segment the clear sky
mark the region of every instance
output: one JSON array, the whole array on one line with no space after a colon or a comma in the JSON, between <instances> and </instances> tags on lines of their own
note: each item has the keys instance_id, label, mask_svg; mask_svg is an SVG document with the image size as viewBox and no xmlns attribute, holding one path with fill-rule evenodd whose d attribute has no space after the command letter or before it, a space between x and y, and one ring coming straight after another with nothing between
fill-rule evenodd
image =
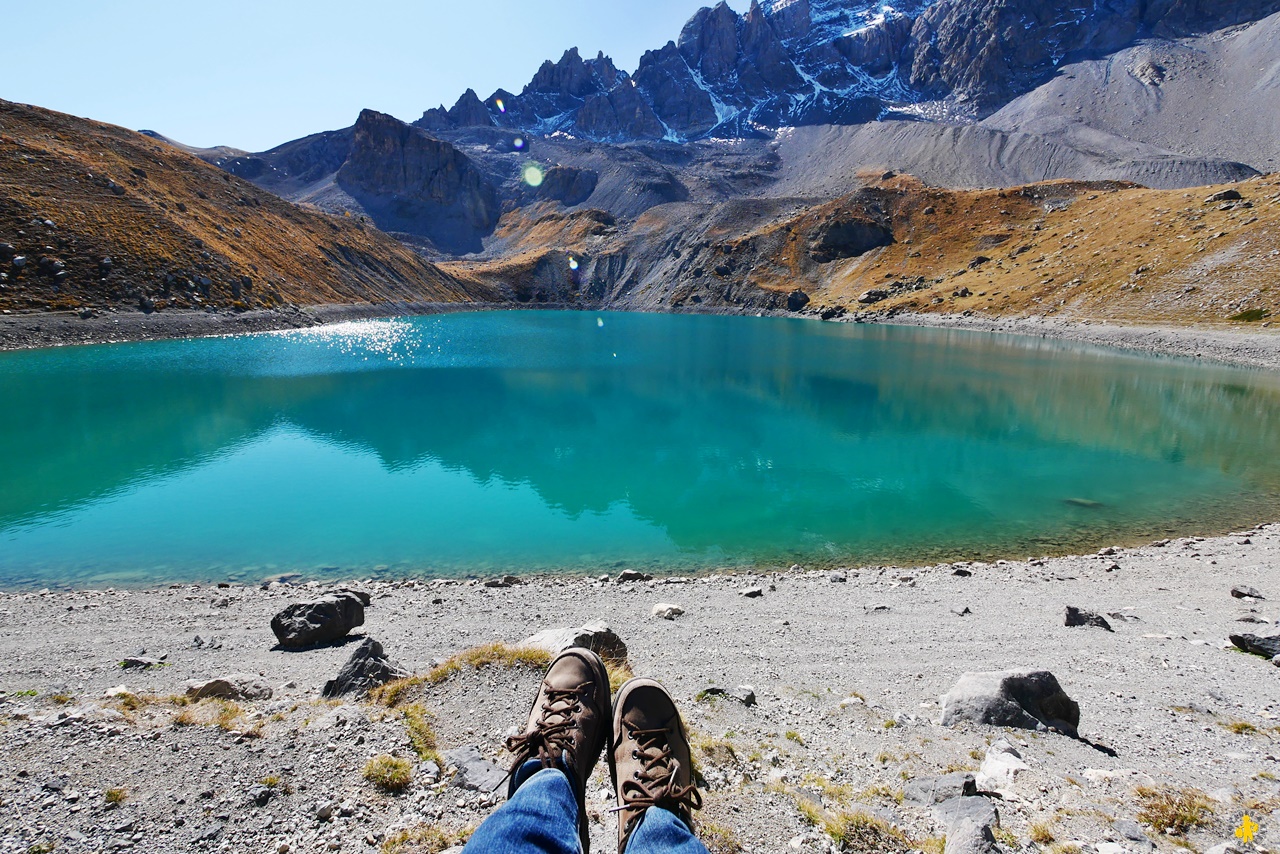
<instances>
[{"instance_id":1,"label":"clear sky","mask_svg":"<svg viewBox=\"0 0 1280 854\"><path fill-rule=\"evenodd\" d=\"M221 144L257 151L313 132L349 126L365 106L411 121L442 101L447 107L469 86L484 98L500 87L519 92L544 59L557 59L565 49L576 45L585 57L603 49L624 70L633 71L641 54L676 37L689 15L712 0L364 0L354 2L242 0L198 4L185 0L37 0L5 4L3 46L0 50L0 97L139 129L153 129L186 144L206 147ZM742 12L750 0L730 0L730 6Z\"/></svg>"}]
</instances>

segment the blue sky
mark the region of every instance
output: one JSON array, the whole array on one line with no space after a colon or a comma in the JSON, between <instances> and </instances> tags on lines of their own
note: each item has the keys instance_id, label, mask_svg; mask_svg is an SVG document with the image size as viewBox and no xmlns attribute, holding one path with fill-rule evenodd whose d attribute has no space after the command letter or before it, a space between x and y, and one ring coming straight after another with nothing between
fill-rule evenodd
<instances>
[{"instance_id":1,"label":"blue sky","mask_svg":"<svg viewBox=\"0 0 1280 854\"><path fill-rule=\"evenodd\" d=\"M545 58L557 59L567 47L578 46L585 57L602 50L627 71L633 71L641 53L677 37L687 17L711 0L436 0L389 0L290 2L231 0L214 4L149 0L45 0L6 4L0 98L37 105L134 128L154 129L184 143L201 146L223 144L259 151L306 134L350 125L364 106L411 120L442 101L448 106L469 86L484 98L499 86L518 92ZM750 0L729 0L732 7L744 12Z\"/></svg>"}]
</instances>

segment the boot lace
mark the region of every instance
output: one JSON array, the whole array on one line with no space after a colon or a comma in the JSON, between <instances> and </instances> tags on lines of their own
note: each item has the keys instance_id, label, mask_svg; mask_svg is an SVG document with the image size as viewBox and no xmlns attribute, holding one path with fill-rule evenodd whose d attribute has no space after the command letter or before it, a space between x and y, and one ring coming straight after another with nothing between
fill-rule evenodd
<instances>
[{"instance_id":1,"label":"boot lace","mask_svg":"<svg viewBox=\"0 0 1280 854\"><path fill-rule=\"evenodd\" d=\"M576 728L575 715L582 711L582 697L585 685L570 689L546 689L546 697L541 706L541 714L533 730L507 739L506 748L517 756L517 765L532 758L537 758L545 768L554 767L565 753L569 754L569 765L577 761L572 737Z\"/></svg>"},{"instance_id":2,"label":"boot lace","mask_svg":"<svg viewBox=\"0 0 1280 854\"><path fill-rule=\"evenodd\" d=\"M667 728L647 730L637 728L624 721L630 739L634 740L637 746L633 750L633 758L641 760L641 768L635 771L632 778L622 781L620 788L621 805L613 808L613 812L634 811L628 820L627 831L628 837L647 808L656 806L674 813L687 821L691 821L691 811L702 809L702 799L695 785L679 786L676 781L681 767L679 760L673 757L667 740L668 732Z\"/></svg>"}]
</instances>

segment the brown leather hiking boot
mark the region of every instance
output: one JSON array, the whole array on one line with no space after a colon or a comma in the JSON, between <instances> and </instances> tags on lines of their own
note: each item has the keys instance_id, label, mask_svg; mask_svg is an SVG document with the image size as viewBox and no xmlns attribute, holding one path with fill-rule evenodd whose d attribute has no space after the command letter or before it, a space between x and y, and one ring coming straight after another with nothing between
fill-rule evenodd
<instances>
[{"instance_id":1,"label":"brown leather hiking boot","mask_svg":"<svg viewBox=\"0 0 1280 854\"><path fill-rule=\"evenodd\" d=\"M515 794L517 773L523 764L532 759L540 760L543 768L557 767L566 770L577 799L580 837L584 854L589 852L588 826L585 805L585 786L606 742L610 703L609 677L603 663L597 654L588 649L574 647L563 651L550 663L533 704L524 733L507 739L506 748L516 756L511 771L508 798Z\"/></svg>"},{"instance_id":2,"label":"brown leather hiking boot","mask_svg":"<svg viewBox=\"0 0 1280 854\"><path fill-rule=\"evenodd\" d=\"M692 811L702 807L701 798L692 780L692 764L689 743L679 714L668 692L655 679L635 678L622 685L614 705L613 731L609 757L612 780L619 802L615 809L619 817L619 853L624 852L629 838L648 808L655 806L673 812L693 830Z\"/></svg>"}]
</instances>

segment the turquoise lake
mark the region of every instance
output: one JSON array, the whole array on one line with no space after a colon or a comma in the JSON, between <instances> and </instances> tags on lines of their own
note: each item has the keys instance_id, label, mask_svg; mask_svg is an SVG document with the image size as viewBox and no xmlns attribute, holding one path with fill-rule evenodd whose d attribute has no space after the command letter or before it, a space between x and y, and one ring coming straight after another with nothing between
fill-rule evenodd
<instances>
[{"instance_id":1,"label":"turquoise lake","mask_svg":"<svg viewBox=\"0 0 1280 854\"><path fill-rule=\"evenodd\" d=\"M549 312L484 312L349 323L310 330L227 338L63 348L0 354L0 586L102 586L227 579L250 582L288 571L315 578L616 571L620 566L670 573L743 565L900 563L969 557L1023 557L1180 534L1218 532L1280 517L1280 381L1275 374L1130 355L1015 336L762 318Z\"/></svg>"}]
</instances>

